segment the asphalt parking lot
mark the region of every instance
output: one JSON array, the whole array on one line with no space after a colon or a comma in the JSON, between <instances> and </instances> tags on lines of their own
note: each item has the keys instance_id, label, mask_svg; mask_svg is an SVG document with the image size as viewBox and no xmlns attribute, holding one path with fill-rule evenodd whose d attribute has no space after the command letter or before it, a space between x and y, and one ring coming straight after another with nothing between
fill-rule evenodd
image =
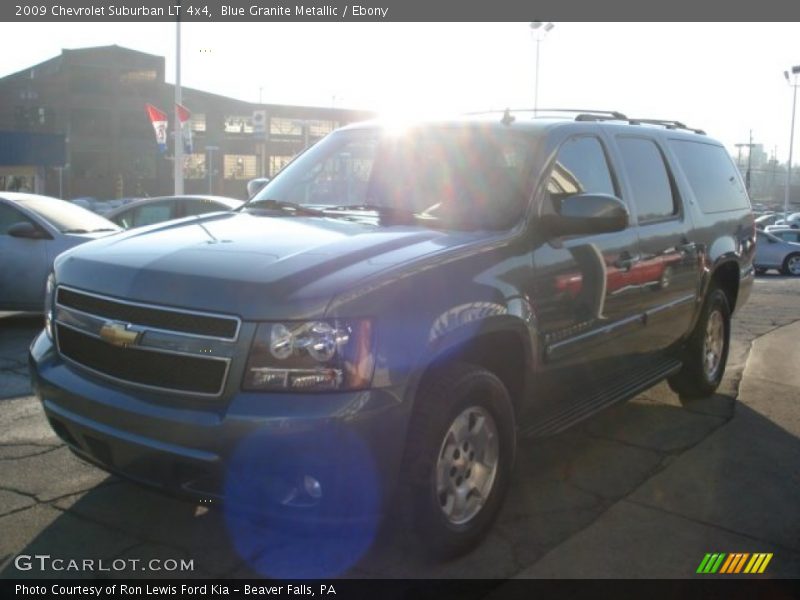
<instances>
[{"instance_id":1,"label":"asphalt parking lot","mask_svg":"<svg viewBox=\"0 0 800 600\"><path fill-rule=\"evenodd\" d=\"M344 551L336 543L326 544L312 532L295 533L263 523L245 544L239 527L220 511L168 498L113 477L76 459L50 430L27 380L26 348L42 324L39 318L0 316L0 532L0 573L1 577L99 576L280 577L327 576L421 578L480 577L692 577L706 552L768 552L774 555L764 576L800 578L800 322L800 280L768 275L758 278L750 301L734 319L732 347L726 377L716 396L684 408L665 383L558 436L521 445L513 487L497 525L485 543L467 557L441 564L427 563L401 544L392 528L374 534L376 542L362 554L372 537ZM72 558L126 559L126 570L99 573L16 568L19 554ZM151 558L194 561L190 572L139 571ZM314 570L321 562L329 565L327 571Z\"/></svg>"}]
</instances>

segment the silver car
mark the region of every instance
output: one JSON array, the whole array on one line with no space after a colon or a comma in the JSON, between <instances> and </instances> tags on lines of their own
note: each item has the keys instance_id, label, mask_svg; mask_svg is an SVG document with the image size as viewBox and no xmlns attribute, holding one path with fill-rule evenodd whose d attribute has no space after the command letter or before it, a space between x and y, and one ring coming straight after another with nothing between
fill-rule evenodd
<instances>
[{"instance_id":1,"label":"silver car","mask_svg":"<svg viewBox=\"0 0 800 600\"><path fill-rule=\"evenodd\" d=\"M59 199L38 195L0 191L0 310L27 311L42 311L47 277L56 256L71 247L121 230L118 226L93 212Z\"/></svg>"},{"instance_id":2,"label":"silver car","mask_svg":"<svg viewBox=\"0 0 800 600\"><path fill-rule=\"evenodd\" d=\"M782 229L778 229L770 230L769 233L777 237L786 242L800 243L800 229L786 228Z\"/></svg>"},{"instance_id":3,"label":"silver car","mask_svg":"<svg viewBox=\"0 0 800 600\"><path fill-rule=\"evenodd\" d=\"M756 255L754 261L756 272L762 274L770 269L776 269L785 275L800 276L800 243L787 242L771 233L758 230L757 234Z\"/></svg>"},{"instance_id":4,"label":"silver car","mask_svg":"<svg viewBox=\"0 0 800 600\"><path fill-rule=\"evenodd\" d=\"M226 197L203 195L183 195L181 196L169 196L143 199L126 204L106 213L106 218L126 229L144 226L185 217L200 215L212 212L227 211L237 208L244 203L240 200Z\"/></svg>"}]
</instances>

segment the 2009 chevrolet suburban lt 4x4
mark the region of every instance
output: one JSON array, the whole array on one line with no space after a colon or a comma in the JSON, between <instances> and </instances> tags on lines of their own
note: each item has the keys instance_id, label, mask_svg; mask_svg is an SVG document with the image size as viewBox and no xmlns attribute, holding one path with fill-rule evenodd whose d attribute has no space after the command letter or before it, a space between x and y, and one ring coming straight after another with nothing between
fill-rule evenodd
<instances>
[{"instance_id":1,"label":"2009 chevrolet suburban lt 4x4","mask_svg":"<svg viewBox=\"0 0 800 600\"><path fill-rule=\"evenodd\" d=\"M684 400L711 394L721 381L728 353L731 312L748 297L753 279L754 221L741 177L722 145L679 123L629 119L618 113L589 112L543 119L507 112L393 128L370 122L339 129L299 156L238 211L182 219L97 240L59 256L48 284L46 328L31 345L30 361L34 385L53 428L78 455L110 471L172 492L229 501L233 470L241 478L244 451L249 492L236 496L264 511L304 521L367 518L366 512L401 516L436 555L453 555L473 547L490 528L508 487L518 438L556 433L610 404L627 399L665 379Z\"/></svg>"}]
</instances>

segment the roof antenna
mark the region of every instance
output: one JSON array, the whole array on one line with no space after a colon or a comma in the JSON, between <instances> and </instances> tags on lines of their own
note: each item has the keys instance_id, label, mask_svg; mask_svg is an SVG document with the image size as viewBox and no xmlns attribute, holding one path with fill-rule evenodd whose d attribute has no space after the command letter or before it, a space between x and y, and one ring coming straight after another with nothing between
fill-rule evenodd
<instances>
[{"instance_id":1,"label":"roof antenna","mask_svg":"<svg viewBox=\"0 0 800 600\"><path fill-rule=\"evenodd\" d=\"M504 112L503 116L501 120L501 123L505 125L509 125L515 121L515 117L511 114L510 108L506 108Z\"/></svg>"}]
</instances>

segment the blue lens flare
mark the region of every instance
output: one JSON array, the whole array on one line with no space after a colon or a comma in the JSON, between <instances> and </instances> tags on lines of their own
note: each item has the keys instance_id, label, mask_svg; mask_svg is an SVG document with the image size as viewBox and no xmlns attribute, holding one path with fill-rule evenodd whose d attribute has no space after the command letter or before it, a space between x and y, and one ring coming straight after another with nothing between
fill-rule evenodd
<instances>
[{"instance_id":1,"label":"blue lens flare","mask_svg":"<svg viewBox=\"0 0 800 600\"><path fill-rule=\"evenodd\" d=\"M277 431L259 432L244 439L230 458L226 476L224 513L226 526L234 547L251 568L263 576L286 579L335 577L341 575L358 562L371 546L377 533L381 497L375 463L367 446L354 432L340 428L330 428L305 434L283 435ZM319 481L320 489L306 486L307 476Z\"/></svg>"}]
</instances>

